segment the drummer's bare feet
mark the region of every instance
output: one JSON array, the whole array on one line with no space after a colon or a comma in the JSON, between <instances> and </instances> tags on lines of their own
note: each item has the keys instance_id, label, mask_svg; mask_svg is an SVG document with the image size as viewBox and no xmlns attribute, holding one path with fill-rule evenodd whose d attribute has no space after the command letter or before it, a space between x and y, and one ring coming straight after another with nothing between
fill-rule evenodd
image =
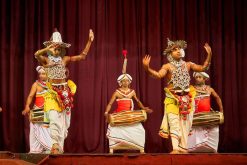
<instances>
[{"instance_id":1,"label":"drummer's bare feet","mask_svg":"<svg viewBox=\"0 0 247 165\"><path fill-rule=\"evenodd\" d=\"M170 154L180 154L180 151L176 149L176 150L171 151Z\"/></svg>"}]
</instances>

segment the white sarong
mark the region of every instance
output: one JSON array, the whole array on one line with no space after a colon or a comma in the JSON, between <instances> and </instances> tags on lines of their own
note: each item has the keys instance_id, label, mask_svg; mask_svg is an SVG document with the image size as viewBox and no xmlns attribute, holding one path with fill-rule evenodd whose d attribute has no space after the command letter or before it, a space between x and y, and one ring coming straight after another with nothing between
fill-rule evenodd
<instances>
[{"instance_id":1,"label":"white sarong","mask_svg":"<svg viewBox=\"0 0 247 165\"><path fill-rule=\"evenodd\" d=\"M170 113L168 115L168 121L170 129L171 140L172 142L173 150L180 150L178 149L187 150L188 148L188 135L189 135L192 124L193 116L193 112L189 112L191 113L187 115L187 119L185 121L182 117L182 116Z\"/></svg>"},{"instance_id":2,"label":"white sarong","mask_svg":"<svg viewBox=\"0 0 247 165\"><path fill-rule=\"evenodd\" d=\"M188 144L189 152L217 152L218 145L219 139L219 126L203 126L199 127L199 126L197 127L192 127L192 131L190 136L188 138Z\"/></svg>"},{"instance_id":3,"label":"white sarong","mask_svg":"<svg viewBox=\"0 0 247 165\"><path fill-rule=\"evenodd\" d=\"M64 141L66 138L68 134L68 129L70 125L71 112L67 113L65 110L61 112L55 111L56 110L51 110L48 112L47 113L50 124L49 125L50 131L50 135L52 140L52 144L58 143L62 150L63 150L64 146Z\"/></svg>"},{"instance_id":4,"label":"white sarong","mask_svg":"<svg viewBox=\"0 0 247 165\"><path fill-rule=\"evenodd\" d=\"M52 145L52 140L51 140L49 128L45 127L44 124L34 123L30 122L30 132L29 136L30 148L30 153L49 153L51 149Z\"/></svg>"},{"instance_id":5,"label":"white sarong","mask_svg":"<svg viewBox=\"0 0 247 165\"><path fill-rule=\"evenodd\" d=\"M109 125L108 124L107 136L109 140L109 148L115 148L123 146L128 146L132 149L144 150L145 140L145 131L141 123L136 123L138 124L135 124L127 126L117 126L113 127Z\"/></svg>"}]
</instances>

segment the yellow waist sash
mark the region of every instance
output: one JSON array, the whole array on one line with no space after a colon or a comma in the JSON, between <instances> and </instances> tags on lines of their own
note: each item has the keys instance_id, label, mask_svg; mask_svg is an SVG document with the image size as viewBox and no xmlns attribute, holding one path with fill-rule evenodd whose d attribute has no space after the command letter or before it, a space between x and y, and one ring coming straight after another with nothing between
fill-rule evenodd
<instances>
[{"instance_id":1,"label":"yellow waist sash","mask_svg":"<svg viewBox=\"0 0 247 165\"><path fill-rule=\"evenodd\" d=\"M166 97L164 101L165 107L165 108L166 113L170 113L177 114L178 116L179 112L179 109L178 100L174 94L170 92L171 91L167 88L164 88L166 95ZM196 94L196 91L194 87L192 86L189 87L189 92L192 96L192 99L193 101ZM191 104L190 106L192 106Z\"/></svg>"},{"instance_id":2,"label":"yellow waist sash","mask_svg":"<svg viewBox=\"0 0 247 165\"><path fill-rule=\"evenodd\" d=\"M52 84L48 82L47 81L48 92L45 93L44 96L45 101L44 106L44 111L46 112L50 110L55 110L59 112L63 111L64 110L59 100L60 100L58 95L57 92L52 89ZM77 87L75 83L71 80L68 80L68 86L70 89L72 94L75 94L76 93L76 89Z\"/></svg>"}]
</instances>

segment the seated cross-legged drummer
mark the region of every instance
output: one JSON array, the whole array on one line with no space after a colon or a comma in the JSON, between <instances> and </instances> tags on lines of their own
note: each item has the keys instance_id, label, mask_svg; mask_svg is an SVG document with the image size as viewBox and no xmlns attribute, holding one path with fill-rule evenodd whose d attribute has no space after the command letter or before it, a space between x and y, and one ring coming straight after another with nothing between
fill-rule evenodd
<instances>
[{"instance_id":1,"label":"seated cross-legged drummer","mask_svg":"<svg viewBox=\"0 0 247 165\"><path fill-rule=\"evenodd\" d=\"M193 77L194 75L195 81L196 96L195 99L195 110L192 129L191 133L189 136L188 140L188 144L189 152L217 152L218 145L219 139L219 124L223 122L223 107L222 102L218 94L209 85L205 85L205 80L209 79L209 75L207 73L203 72L194 72ZM211 111L210 98L210 96L213 96L216 100L217 103L219 107L219 112Z\"/></svg>"},{"instance_id":2,"label":"seated cross-legged drummer","mask_svg":"<svg viewBox=\"0 0 247 165\"><path fill-rule=\"evenodd\" d=\"M109 123L107 133L107 137L109 140L109 145L110 153L112 153L116 150L120 150L124 149L131 150L140 150L141 153L144 153L145 137L145 131L140 121L146 121L146 112L150 113L153 111L147 107L144 107L140 100L137 98L135 90L128 88L133 78L128 74L126 72L126 67L127 63L126 54L125 55L125 60L123 70L123 74L118 77L118 83L120 87L114 92L106 108L105 113L106 118ZM115 100L117 101L117 108L112 115L108 115ZM143 110L133 111L134 108L133 99L137 102L138 106Z\"/></svg>"}]
</instances>

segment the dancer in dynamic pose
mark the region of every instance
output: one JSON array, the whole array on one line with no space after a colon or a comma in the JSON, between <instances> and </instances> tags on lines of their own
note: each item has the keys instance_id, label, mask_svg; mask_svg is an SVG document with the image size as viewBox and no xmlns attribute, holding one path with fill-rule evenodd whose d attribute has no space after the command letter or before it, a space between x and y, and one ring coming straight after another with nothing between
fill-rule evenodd
<instances>
[{"instance_id":1,"label":"dancer in dynamic pose","mask_svg":"<svg viewBox=\"0 0 247 165\"><path fill-rule=\"evenodd\" d=\"M168 80L168 84L165 89L166 97L164 101L164 115L162 123L160 128L159 135L164 138L168 138L170 134L173 150L171 153L182 153L187 152L187 141L189 132L192 124L193 110L193 101L195 94L195 90L190 84L190 78L189 71L191 70L200 72L206 70L210 65L212 55L210 46L206 43L204 47L207 53L207 57L203 65L198 65L194 63L190 62L186 62L182 59L185 55L184 49L187 47L187 43L182 40L174 41L174 42L168 39L168 45L162 54L166 55L169 62L163 65L159 71L152 70L149 64L150 64L151 56L147 55L143 58L143 65L146 72L153 77L157 79L160 79L164 77Z\"/></svg>"},{"instance_id":2,"label":"dancer in dynamic pose","mask_svg":"<svg viewBox=\"0 0 247 165\"><path fill-rule=\"evenodd\" d=\"M55 29L50 41L44 42L45 48L38 50L35 54L35 58L45 67L48 78L47 87L48 85L48 91L45 96L45 100L44 111L48 113L50 133L52 140L52 148L51 153L56 154L63 153L64 140L67 137L68 129L70 125L71 109L73 106L73 96L76 91L76 85L71 80L67 80L68 76L68 70L66 67L69 63L84 60L87 55L91 45L94 39L94 34L92 30L89 31L89 38L87 43L83 51L79 55L71 56L66 56L66 48L70 48L70 44L64 43L62 40L61 34Z\"/></svg>"}]
</instances>

